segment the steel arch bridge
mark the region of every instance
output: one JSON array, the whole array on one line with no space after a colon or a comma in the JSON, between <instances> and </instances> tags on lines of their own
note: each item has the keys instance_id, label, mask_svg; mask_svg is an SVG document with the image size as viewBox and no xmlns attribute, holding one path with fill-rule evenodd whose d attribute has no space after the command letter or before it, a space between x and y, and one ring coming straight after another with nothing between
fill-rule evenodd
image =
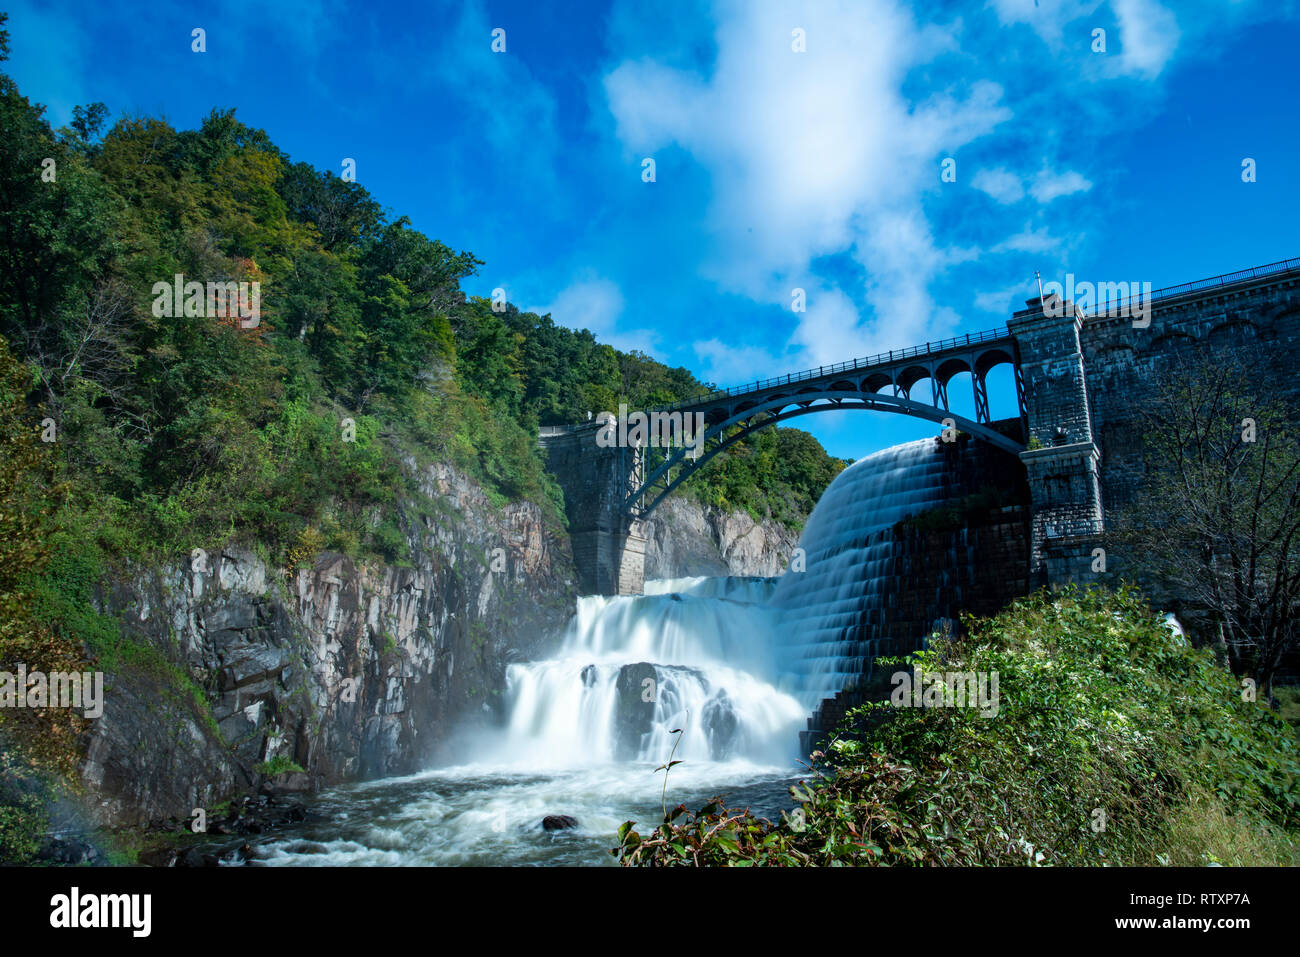
<instances>
[{"instance_id":1,"label":"steel arch bridge","mask_svg":"<svg viewBox=\"0 0 1300 957\"><path fill-rule=\"evenodd\" d=\"M702 442L690 447L665 448L651 444L635 451L626 464L629 491L621 507L624 514L643 519L667 496L718 453L760 429L804 415L848 409L882 411L913 416L960 429L1015 454L1026 447L991 427L986 381L989 371L1000 364L1013 365L1018 405L1022 420L1026 410L1017 344L1005 326L998 330L955 338L753 383L646 412L646 416L702 415L706 427ZM960 373L971 374L976 421L950 412L947 385ZM920 398L912 396L916 386L929 379L929 394Z\"/></svg>"}]
</instances>

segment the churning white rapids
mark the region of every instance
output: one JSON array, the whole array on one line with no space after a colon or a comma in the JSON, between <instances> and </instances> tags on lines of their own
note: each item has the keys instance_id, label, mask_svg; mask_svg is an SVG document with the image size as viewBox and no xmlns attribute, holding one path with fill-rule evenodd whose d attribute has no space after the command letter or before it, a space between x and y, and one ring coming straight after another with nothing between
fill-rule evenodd
<instances>
[{"instance_id":1,"label":"churning white rapids","mask_svg":"<svg viewBox=\"0 0 1300 957\"><path fill-rule=\"evenodd\" d=\"M796 773L798 733L808 713L807 706L777 687L780 678L767 600L775 585L769 579L701 578L648 582L644 596L581 597L562 646L550 660L509 665L505 728L480 735L471 743L476 763L329 790L314 805L317 821L299 827L287 838L258 846L255 864L408 864L613 863L608 852L619 824L632 818L651 828L659 819L664 774L653 769L666 762L682 728L668 785L668 807L680 802L698 806L718 792L773 817L789 802L786 789ZM579 821L575 829L545 832L543 817L563 814Z\"/></svg>"},{"instance_id":2,"label":"churning white rapids","mask_svg":"<svg viewBox=\"0 0 1300 957\"><path fill-rule=\"evenodd\" d=\"M548 660L509 665L505 726L464 741L475 763L329 790L315 799L313 820L255 848L254 864L421 864L610 863L616 828L630 818L649 829L659 821L665 763L682 728L667 786L667 804L696 808L715 795L773 819L792 804L787 787L799 775L799 733L812 709L856 667L848 625L864 594L883 594L887 538L880 532L908 512L935 505L944 495L932 439L869 455L836 478L813 513L801 544L809 558L806 571L781 578L694 578L648 582L643 596L581 597L560 649ZM546 832L541 821L548 815L571 815L578 827Z\"/></svg>"}]
</instances>

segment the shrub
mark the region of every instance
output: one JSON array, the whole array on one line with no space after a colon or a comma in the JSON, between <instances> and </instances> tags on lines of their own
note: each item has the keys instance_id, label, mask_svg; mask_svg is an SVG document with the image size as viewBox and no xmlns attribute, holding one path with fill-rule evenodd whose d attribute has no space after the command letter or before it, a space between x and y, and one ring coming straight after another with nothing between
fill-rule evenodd
<instances>
[{"instance_id":1,"label":"shrub","mask_svg":"<svg viewBox=\"0 0 1300 957\"><path fill-rule=\"evenodd\" d=\"M993 718L959 707L894 708L887 702L872 702L851 712L824 751L812 755L810 780L791 789L801 808L775 823L728 809L717 799L694 815L679 807L645 839L627 822L615 853L626 864L924 864L1043 865L1204 863L1221 855L1207 835L1218 820L1251 835L1261 863L1293 859L1300 820L1297 745L1287 726L1264 705L1247 700L1231 674L1216 665L1210 653L1177 640L1134 590L1069 590L1022 599L987 621L967 621L968 635L938 642L908 660L929 670L999 673L999 709Z\"/></svg>"}]
</instances>

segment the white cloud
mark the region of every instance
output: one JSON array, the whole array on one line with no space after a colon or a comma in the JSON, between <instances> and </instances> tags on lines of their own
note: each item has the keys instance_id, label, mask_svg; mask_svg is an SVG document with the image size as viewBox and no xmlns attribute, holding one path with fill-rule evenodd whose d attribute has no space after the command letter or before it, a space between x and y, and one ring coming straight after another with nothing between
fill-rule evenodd
<instances>
[{"instance_id":1,"label":"white cloud","mask_svg":"<svg viewBox=\"0 0 1300 957\"><path fill-rule=\"evenodd\" d=\"M978 293L973 300L974 306L979 310L998 313L1006 315L1018 308L1022 308L1021 300L1029 298L1031 290L1035 288L1032 283L1020 283L1000 289Z\"/></svg>"},{"instance_id":2,"label":"white cloud","mask_svg":"<svg viewBox=\"0 0 1300 957\"><path fill-rule=\"evenodd\" d=\"M648 352L658 343L659 335L655 330L641 329L621 331L616 326L624 311L625 300L619 286L611 280L595 276L585 276L576 280L558 293L549 305L524 307L524 310L544 315L549 313L556 323L577 330L588 329L601 341L623 351L639 350Z\"/></svg>"},{"instance_id":3,"label":"white cloud","mask_svg":"<svg viewBox=\"0 0 1300 957\"><path fill-rule=\"evenodd\" d=\"M722 4L715 32L717 55L708 76L644 59L623 61L605 77L605 90L619 137L631 156L648 155L675 145L689 152L709 173L715 190L705 225L714 237L714 253L700 268L723 287L768 302L783 299L792 285L813 286L809 267L817 256L850 251L869 276L863 295L877 316L887 316L892 342L925 339L930 326L948 323L929 297L927 286L949 256L935 241L921 201L940 187L939 162L1011 117L997 85L986 82L914 101L900 92L907 73L954 46L954 31L918 26L908 12L888 0L843 1L789 8L771 4ZM793 341L816 357L834 331L812 307L799 323ZM840 310L847 325L833 334L870 342L871 330L859 328L856 313ZM791 30L797 25L806 31L807 53L791 52Z\"/></svg>"},{"instance_id":4,"label":"white cloud","mask_svg":"<svg viewBox=\"0 0 1300 957\"><path fill-rule=\"evenodd\" d=\"M1108 48L1103 72L1109 76L1125 75L1151 79L1159 75L1177 48L1181 34L1176 17L1157 0L1111 0L1108 5L1092 0L993 0L991 4L1002 25L1027 24L1042 38L1053 52L1058 54L1073 44L1076 54L1091 50L1092 29L1110 27L1113 18L1119 29L1119 49Z\"/></svg>"},{"instance_id":5,"label":"white cloud","mask_svg":"<svg viewBox=\"0 0 1300 957\"><path fill-rule=\"evenodd\" d=\"M1090 190L1093 184L1078 172L1070 170L1058 174L1045 169L1038 173L1030 189L1030 193L1039 203L1046 204L1059 197Z\"/></svg>"},{"instance_id":6,"label":"white cloud","mask_svg":"<svg viewBox=\"0 0 1300 957\"><path fill-rule=\"evenodd\" d=\"M1042 38L1053 46L1059 45L1063 38L1065 27L1081 17L1091 13L1101 6L1100 0L1036 0L992 0L990 5L994 8L1002 25L1027 24Z\"/></svg>"},{"instance_id":7,"label":"white cloud","mask_svg":"<svg viewBox=\"0 0 1300 957\"><path fill-rule=\"evenodd\" d=\"M1050 235L1047 226L1036 229L1026 226L1023 230L994 245L990 251L996 253L1012 252L1043 253L1057 249L1061 244L1060 240Z\"/></svg>"},{"instance_id":8,"label":"white cloud","mask_svg":"<svg viewBox=\"0 0 1300 957\"><path fill-rule=\"evenodd\" d=\"M782 374L791 371L782 360L760 347L731 345L715 338L692 343L695 354L703 362L699 378L723 388L737 386Z\"/></svg>"},{"instance_id":9,"label":"white cloud","mask_svg":"<svg viewBox=\"0 0 1300 957\"><path fill-rule=\"evenodd\" d=\"M972 187L986 193L1001 204L1009 204L1018 202L1024 197L1025 191L1020 177L1004 168L980 169L972 179Z\"/></svg>"},{"instance_id":10,"label":"white cloud","mask_svg":"<svg viewBox=\"0 0 1300 957\"><path fill-rule=\"evenodd\" d=\"M1180 31L1174 14L1155 0L1112 0L1112 6L1120 26L1121 52L1120 62L1123 72L1150 78L1159 75L1177 47L1180 37Z\"/></svg>"}]
</instances>

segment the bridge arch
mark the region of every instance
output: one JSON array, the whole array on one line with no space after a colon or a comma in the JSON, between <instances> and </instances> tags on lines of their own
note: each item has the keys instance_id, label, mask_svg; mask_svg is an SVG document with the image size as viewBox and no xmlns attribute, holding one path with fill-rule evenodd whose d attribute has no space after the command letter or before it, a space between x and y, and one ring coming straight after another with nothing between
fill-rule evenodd
<instances>
[{"instance_id":1,"label":"bridge arch","mask_svg":"<svg viewBox=\"0 0 1300 957\"><path fill-rule=\"evenodd\" d=\"M692 449L684 446L671 449L663 461L639 482L623 502L623 512L643 519L666 497L716 455L758 430L804 415L848 409L890 412L912 416L940 424L948 420L957 428L1014 454L1024 451L1025 446L986 425L953 413L945 408L917 401L906 396L881 393L864 393L854 389L809 388L790 395L770 396L761 401L746 401L738 404L725 419L711 424L706 416L706 428L698 454L692 456Z\"/></svg>"}]
</instances>

